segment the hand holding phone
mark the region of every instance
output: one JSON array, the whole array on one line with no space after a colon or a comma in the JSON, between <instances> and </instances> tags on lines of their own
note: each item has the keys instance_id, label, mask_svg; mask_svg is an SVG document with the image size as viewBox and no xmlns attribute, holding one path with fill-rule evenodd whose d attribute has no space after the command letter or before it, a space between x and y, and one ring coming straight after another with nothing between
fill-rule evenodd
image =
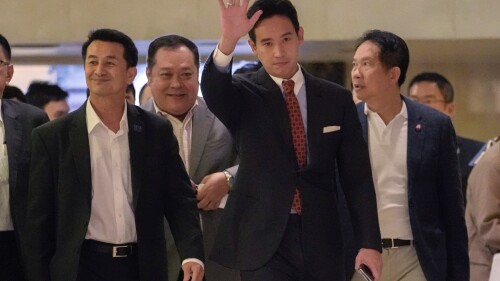
<instances>
[{"instance_id":1,"label":"hand holding phone","mask_svg":"<svg viewBox=\"0 0 500 281\"><path fill-rule=\"evenodd\" d=\"M374 281L374 277L370 269L365 264L361 264L360 266L361 267L357 269L358 273L367 281Z\"/></svg>"}]
</instances>

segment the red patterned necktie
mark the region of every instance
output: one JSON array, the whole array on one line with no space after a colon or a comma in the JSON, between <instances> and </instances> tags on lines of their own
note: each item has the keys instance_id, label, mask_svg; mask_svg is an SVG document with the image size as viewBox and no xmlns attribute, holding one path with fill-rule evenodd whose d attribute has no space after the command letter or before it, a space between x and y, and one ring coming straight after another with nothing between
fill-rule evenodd
<instances>
[{"instance_id":1,"label":"red patterned necktie","mask_svg":"<svg viewBox=\"0 0 500 281\"><path fill-rule=\"evenodd\" d=\"M285 96L285 100L290 121L292 135L295 152L297 160L298 167L301 168L305 166L306 164L307 155L306 138L304 126L298 101L294 92L294 84L295 84L293 80L283 80L282 84ZM293 200L292 207L300 216L301 213L301 203L299 190L296 188Z\"/></svg>"}]
</instances>

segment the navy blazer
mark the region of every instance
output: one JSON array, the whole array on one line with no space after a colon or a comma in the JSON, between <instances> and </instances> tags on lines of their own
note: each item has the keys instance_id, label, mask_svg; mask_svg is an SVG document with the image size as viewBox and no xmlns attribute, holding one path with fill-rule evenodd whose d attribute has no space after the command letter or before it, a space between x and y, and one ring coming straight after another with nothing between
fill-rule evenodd
<instances>
[{"instance_id":1,"label":"navy blazer","mask_svg":"<svg viewBox=\"0 0 500 281\"><path fill-rule=\"evenodd\" d=\"M9 200L12 218L16 235L20 234L24 226L28 188L29 171L29 167L31 156L31 133L33 129L44 123L49 121L47 115L40 109L31 105L12 100L2 99L2 115L5 131L4 139L7 146L8 159L9 165Z\"/></svg>"},{"instance_id":2,"label":"navy blazer","mask_svg":"<svg viewBox=\"0 0 500 281\"><path fill-rule=\"evenodd\" d=\"M41 126L33 131L33 160L30 167L31 175L29 187L26 233L22 238L26 272L30 280L59 281L76 280L81 247L85 238L90 217L92 194L90 153L86 120L86 102L79 109L65 116ZM194 193L178 152L178 146L170 124L159 117L132 105L128 105L127 110L133 204L137 235L140 280L167 280L165 237L163 224L164 216L168 220L182 259L190 257L203 260L203 245Z\"/></svg>"},{"instance_id":3,"label":"navy blazer","mask_svg":"<svg viewBox=\"0 0 500 281\"><path fill-rule=\"evenodd\" d=\"M298 169L286 105L280 89L263 68L254 73L232 76L230 72L222 73L217 70L210 55L202 75L201 88L206 102L212 112L220 119L233 135L240 157L239 170L223 216L211 258L225 266L246 270L254 270L266 264L275 253L283 237L289 216L295 188L300 190L302 202L302 242L305 265L310 274L321 280L339 280L345 278L343 245L337 206L335 170L338 163L341 185L344 190L351 213L359 247L380 249L380 235L376 210L376 204L366 143L362 137L361 129L351 94L341 86L315 77L303 71L307 96L307 123L308 161L307 166Z\"/></svg>"},{"instance_id":4,"label":"navy blazer","mask_svg":"<svg viewBox=\"0 0 500 281\"><path fill-rule=\"evenodd\" d=\"M410 221L415 247L419 261L427 281L469 281L469 261L467 249L467 234L464 217L464 211L463 196L461 191L455 131L449 117L429 107L402 97L406 105L408 114L408 140L407 157L408 179L408 202ZM358 113L363 129L364 136L368 141L368 130L367 117L364 112L365 102L357 104Z\"/></svg>"}]
</instances>

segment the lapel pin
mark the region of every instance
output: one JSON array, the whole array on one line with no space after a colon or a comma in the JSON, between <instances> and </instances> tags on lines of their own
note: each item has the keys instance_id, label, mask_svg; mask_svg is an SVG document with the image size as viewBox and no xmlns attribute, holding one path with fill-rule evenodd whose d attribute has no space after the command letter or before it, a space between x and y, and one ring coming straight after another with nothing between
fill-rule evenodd
<instances>
[{"instance_id":1,"label":"lapel pin","mask_svg":"<svg viewBox=\"0 0 500 281\"><path fill-rule=\"evenodd\" d=\"M134 124L133 128L134 126L134 131L137 132L142 132L142 126L135 124Z\"/></svg>"},{"instance_id":2,"label":"lapel pin","mask_svg":"<svg viewBox=\"0 0 500 281\"><path fill-rule=\"evenodd\" d=\"M417 124L415 128L415 132L417 132L418 133L422 131L422 125L421 124Z\"/></svg>"}]
</instances>

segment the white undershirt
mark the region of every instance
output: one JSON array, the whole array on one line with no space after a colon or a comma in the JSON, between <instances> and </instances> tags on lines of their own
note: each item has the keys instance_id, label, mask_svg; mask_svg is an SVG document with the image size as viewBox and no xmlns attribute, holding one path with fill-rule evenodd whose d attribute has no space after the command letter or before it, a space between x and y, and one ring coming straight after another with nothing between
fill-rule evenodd
<instances>
[{"instance_id":1,"label":"white undershirt","mask_svg":"<svg viewBox=\"0 0 500 281\"><path fill-rule=\"evenodd\" d=\"M89 101L87 101L86 114L90 152L92 183L92 196L91 213L86 238L108 243L117 244L129 243L137 241L135 218L133 210L133 204L129 147L126 103L124 103L124 110L117 133L107 128L98 116Z\"/></svg>"},{"instance_id":2,"label":"white undershirt","mask_svg":"<svg viewBox=\"0 0 500 281\"><path fill-rule=\"evenodd\" d=\"M400 113L397 115L386 125L380 116L376 113L372 111L365 105L365 112L368 122L368 138L370 159L377 200L378 214L382 239L383 238L413 239L409 217L408 202L408 187L407 158L408 119L407 110L404 101Z\"/></svg>"},{"instance_id":3,"label":"white undershirt","mask_svg":"<svg viewBox=\"0 0 500 281\"><path fill-rule=\"evenodd\" d=\"M171 122L173 129L174 134L178 142L180 148L179 153L187 171L189 172L190 167L190 163L189 161L191 153L192 136L192 132L193 122L192 123L193 115L193 110L198 106L198 101L196 101L192 108L188 112L185 117L182 121L175 117L163 111L161 111L153 100L153 103L156 113L167 118Z\"/></svg>"}]
</instances>

